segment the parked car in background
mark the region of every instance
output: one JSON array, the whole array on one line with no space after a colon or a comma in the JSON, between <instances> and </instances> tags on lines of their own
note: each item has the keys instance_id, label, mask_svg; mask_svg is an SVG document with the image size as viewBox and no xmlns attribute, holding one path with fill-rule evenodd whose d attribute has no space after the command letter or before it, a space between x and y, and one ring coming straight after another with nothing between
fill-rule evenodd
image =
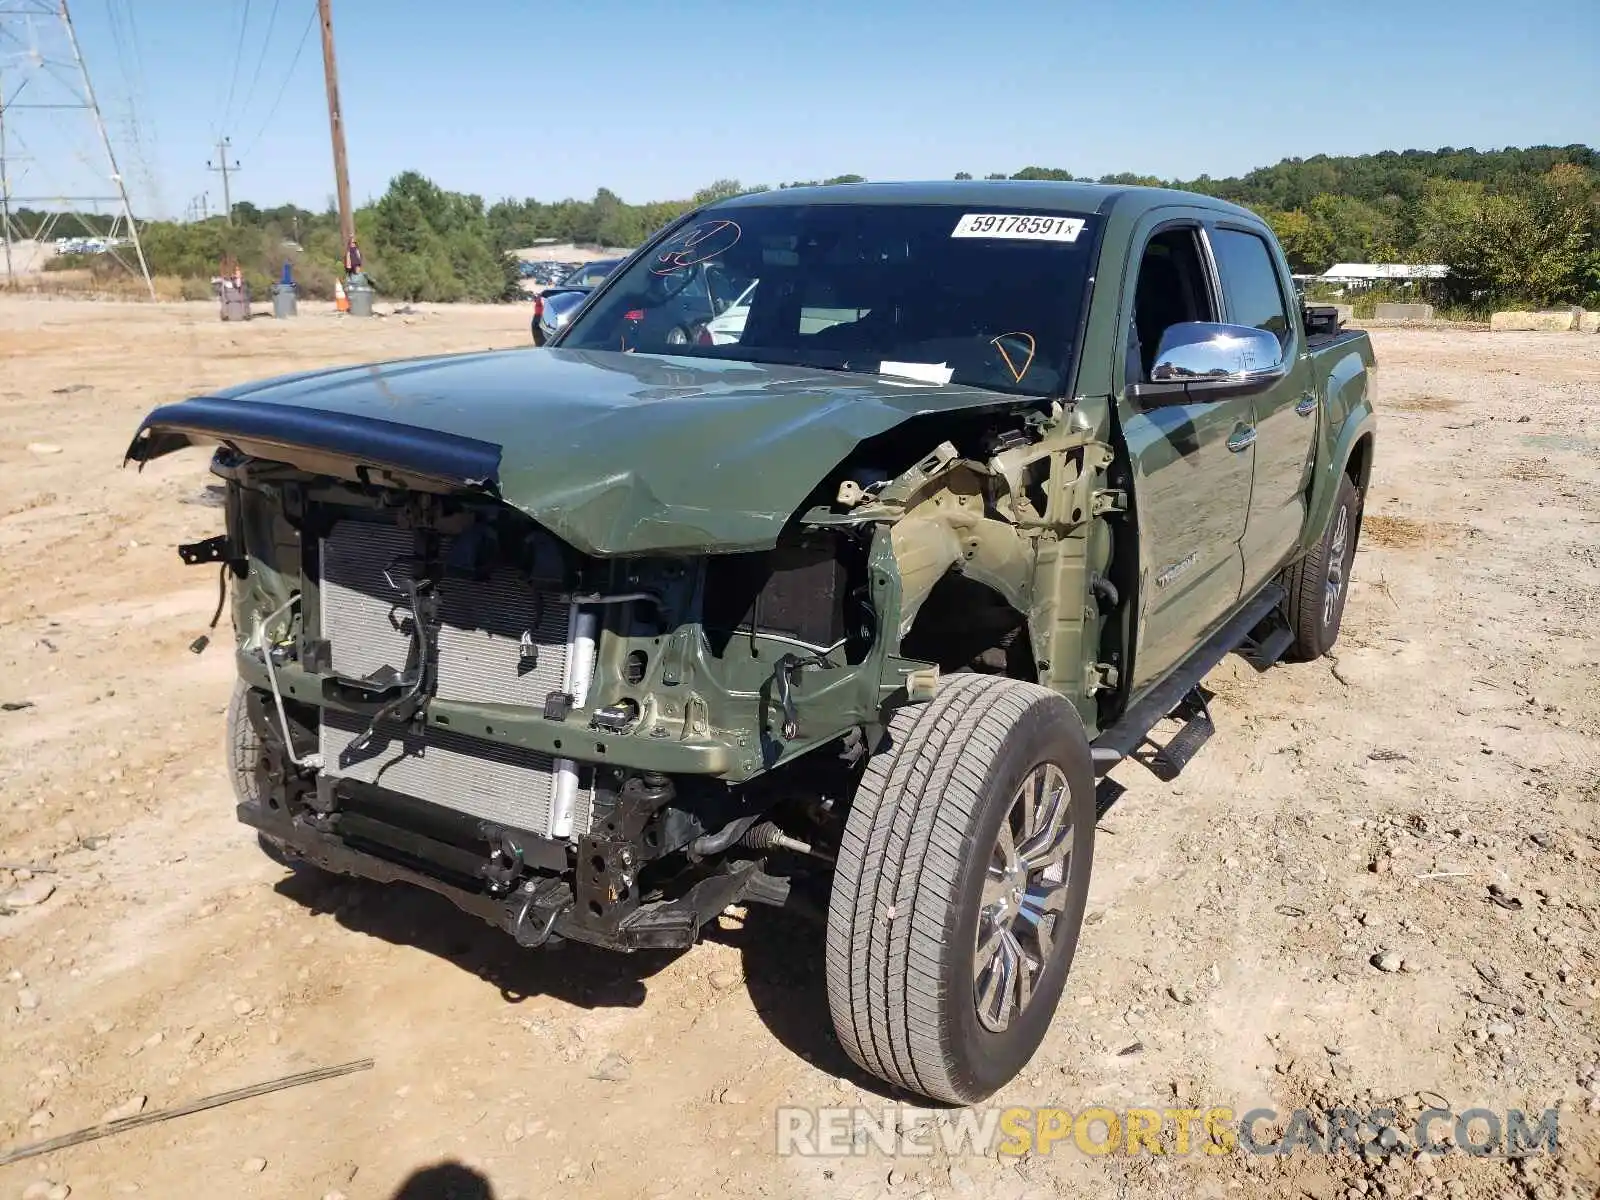
<instances>
[{"instance_id":1,"label":"parked car in background","mask_svg":"<svg viewBox=\"0 0 1600 1200\"><path fill-rule=\"evenodd\" d=\"M569 287L591 289L608 276L623 260L619 259L605 259L582 264L560 279L558 286L565 288Z\"/></svg>"},{"instance_id":2,"label":"parked car in background","mask_svg":"<svg viewBox=\"0 0 1600 1200\"><path fill-rule=\"evenodd\" d=\"M661 281L662 298L653 297L624 314L628 327L623 339L630 347L685 346L694 343L709 344L710 326L730 312L739 298L748 296L753 287L753 281L718 265L700 264L676 272Z\"/></svg>"},{"instance_id":3,"label":"parked car in background","mask_svg":"<svg viewBox=\"0 0 1600 1200\"><path fill-rule=\"evenodd\" d=\"M551 287L547 287L536 301L530 328L535 345L541 346L563 328L594 288L624 260L618 259L595 260L578 266Z\"/></svg>"},{"instance_id":4,"label":"parked car in background","mask_svg":"<svg viewBox=\"0 0 1600 1200\"><path fill-rule=\"evenodd\" d=\"M685 346L695 342L708 343L710 325L729 312L740 298L747 298L754 283L745 275L731 272L721 265L695 264L666 275L652 275L654 285L639 304L627 310L625 331L619 338L619 349L646 346ZM569 290L566 283L545 292L546 306L534 324L534 343L541 345L566 325L595 288L591 287Z\"/></svg>"}]
</instances>

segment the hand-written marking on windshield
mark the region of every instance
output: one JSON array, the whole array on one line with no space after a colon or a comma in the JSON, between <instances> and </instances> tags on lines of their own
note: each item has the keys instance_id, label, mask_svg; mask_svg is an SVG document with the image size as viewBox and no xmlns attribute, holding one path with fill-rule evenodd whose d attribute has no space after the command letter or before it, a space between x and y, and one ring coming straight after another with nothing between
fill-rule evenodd
<instances>
[{"instance_id":1,"label":"hand-written marking on windshield","mask_svg":"<svg viewBox=\"0 0 1600 1200\"><path fill-rule=\"evenodd\" d=\"M1022 331L999 334L989 342L995 346L1016 382L1020 383L1030 366L1036 353L1036 341L1030 333ZM1019 367L1003 343L1007 339L1026 344L1026 356Z\"/></svg>"},{"instance_id":2,"label":"hand-written marking on windshield","mask_svg":"<svg viewBox=\"0 0 1600 1200\"><path fill-rule=\"evenodd\" d=\"M657 253L651 272L657 275L666 275L703 263L725 252L738 242L743 231L735 221L719 219L697 224L669 239Z\"/></svg>"}]
</instances>

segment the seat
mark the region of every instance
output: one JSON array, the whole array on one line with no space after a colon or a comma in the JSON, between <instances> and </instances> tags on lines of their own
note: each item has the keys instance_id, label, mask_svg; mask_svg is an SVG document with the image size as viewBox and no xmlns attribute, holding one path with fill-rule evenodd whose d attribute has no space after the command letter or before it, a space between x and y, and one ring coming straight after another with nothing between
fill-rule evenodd
<instances>
[{"instance_id":1,"label":"seat","mask_svg":"<svg viewBox=\"0 0 1600 1200\"><path fill-rule=\"evenodd\" d=\"M1186 293L1178 267L1162 246L1152 245L1147 251L1141 264L1135 295L1135 326L1140 352L1143 379L1149 379L1162 334L1171 326L1191 319Z\"/></svg>"}]
</instances>

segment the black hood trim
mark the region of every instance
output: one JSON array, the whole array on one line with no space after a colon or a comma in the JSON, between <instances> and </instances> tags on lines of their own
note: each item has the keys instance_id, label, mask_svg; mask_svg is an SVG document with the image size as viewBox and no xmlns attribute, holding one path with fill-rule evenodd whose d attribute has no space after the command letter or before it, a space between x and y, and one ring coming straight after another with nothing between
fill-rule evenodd
<instances>
[{"instance_id":1,"label":"black hood trim","mask_svg":"<svg viewBox=\"0 0 1600 1200\"><path fill-rule=\"evenodd\" d=\"M200 397L156 408L145 417L123 460L144 463L201 441L221 441L262 457L274 457L270 448L309 447L338 454L357 462L423 475L463 486L497 489L502 447L495 443L387 420L294 405L212 397Z\"/></svg>"}]
</instances>

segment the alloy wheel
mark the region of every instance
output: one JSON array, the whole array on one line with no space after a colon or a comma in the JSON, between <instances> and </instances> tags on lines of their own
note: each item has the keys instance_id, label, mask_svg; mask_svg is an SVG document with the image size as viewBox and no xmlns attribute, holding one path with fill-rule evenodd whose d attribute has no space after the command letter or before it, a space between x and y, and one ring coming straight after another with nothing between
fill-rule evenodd
<instances>
[{"instance_id":1,"label":"alloy wheel","mask_svg":"<svg viewBox=\"0 0 1600 1200\"><path fill-rule=\"evenodd\" d=\"M1323 620L1325 625L1330 625L1334 618L1345 583L1347 564L1346 560L1349 540L1349 507L1343 505L1339 509L1328 553Z\"/></svg>"},{"instance_id":2,"label":"alloy wheel","mask_svg":"<svg viewBox=\"0 0 1600 1200\"><path fill-rule=\"evenodd\" d=\"M992 1032L1002 1032L1027 1008L1051 957L1056 920L1066 905L1068 871L1073 839L1070 790L1063 770L1048 761L1033 768L1017 790L1000 825L982 885L974 958L974 1000L980 1024Z\"/></svg>"}]
</instances>

